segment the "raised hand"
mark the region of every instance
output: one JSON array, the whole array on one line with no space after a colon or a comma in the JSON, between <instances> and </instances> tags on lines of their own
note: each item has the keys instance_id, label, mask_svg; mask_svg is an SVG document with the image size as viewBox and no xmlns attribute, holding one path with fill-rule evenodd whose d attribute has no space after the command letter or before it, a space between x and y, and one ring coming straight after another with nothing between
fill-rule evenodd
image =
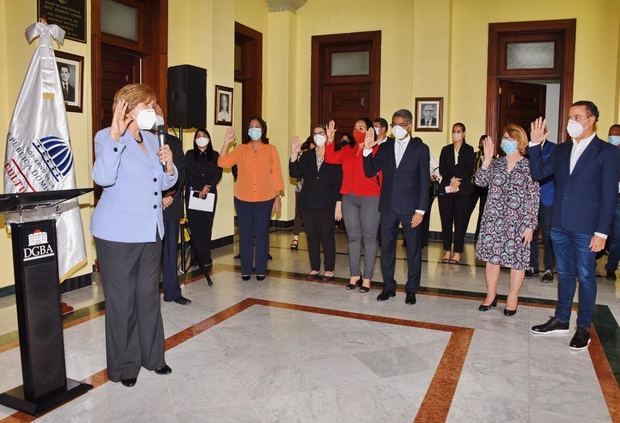
<instances>
[{"instance_id":1,"label":"raised hand","mask_svg":"<svg viewBox=\"0 0 620 423\"><path fill-rule=\"evenodd\" d=\"M547 129L546 124L546 119L539 117L535 121L531 123L530 141L535 144L539 144L545 141L548 137L550 133Z\"/></svg>"},{"instance_id":2,"label":"raised hand","mask_svg":"<svg viewBox=\"0 0 620 423\"><path fill-rule=\"evenodd\" d=\"M230 126L226 132L224 139L224 145L227 146L234 141L236 137L234 129L231 127Z\"/></svg>"},{"instance_id":3,"label":"raised hand","mask_svg":"<svg viewBox=\"0 0 620 423\"><path fill-rule=\"evenodd\" d=\"M334 141L335 135L337 131L335 128L335 122L334 120L330 120L328 124L326 129L327 139L327 143L330 143Z\"/></svg>"},{"instance_id":4,"label":"raised hand","mask_svg":"<svg viewBox=\"0 0 620 423\"><path fill-rule=\"evenodd\" d=\"M297 158L301 150L301 141L298 135L294 136L292 140L291 151L291 161L293 161L297 160Z\"/></svg>"},{"instance_id":5,"label":"raised hand","mask_svg":"<svg viewBox=\"0 0 620 423\"><path fill-rule=\"evenodd\" d=\"M367 149L371 149L379 143L375 139L375 134L374 129L370 129L366 131L366 133L364 141L364 148Z\"/></svg>"},{"instance_id":6,"label":"raised hand","mask_svg":"<svg viewBox=\"0 0 620 423\"><path fill-rule=\"evenodd\" d=\"M490 136L486 136L486 137L483 141L483 148L484 160L483 164L486 168L490 164L495 154L495 145L491 137Z\"/></svg>"},{"instance_id":7,"label":"raised hand","mask_svg":"<svg viewBox=\"0 0 620 423\"><path fill-rule=\"evenodd\" d=\"M124 134L127 128L133 119L132 117L127 115L127 109L128 105L125 100L119 100L114 108L112 121L110 129L111 136L115 141L119 141L120 137Z\"/></svg>"}]
</instances>

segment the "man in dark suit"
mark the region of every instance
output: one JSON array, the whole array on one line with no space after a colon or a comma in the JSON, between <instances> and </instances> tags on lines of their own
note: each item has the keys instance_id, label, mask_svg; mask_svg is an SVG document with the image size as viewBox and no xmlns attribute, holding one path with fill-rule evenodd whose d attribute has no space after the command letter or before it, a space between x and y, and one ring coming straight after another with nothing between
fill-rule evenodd
<instances>
[{"instance_id":1,"label":"man in dark suit","mask_svg":"<svg viewBox=\"0 0 620 423\"><path fill-rule=\"evenodd\" d=\"M557 146L548 159L544 161L540 144L547 138L546 121L541 118L532 123L530 149L530 168L533 180L540 180L553 175L555 188L551 226L551 236L559 278L558 299L554 317L545 323L531 327L532 334L541 335L568 333L572 304L576 288L576 281L579 280L579 304L576 332L569 344L572 350L586 349L591 341L589 333L596 300L596 253L604 248L606 239L610 233L618 189L618 149L599 139L594 131L599 115L596 105L589 101L580 101L573 104L569 110L569 121L566 128L572 140Z\"/></svg>"},{"instance_id":2,"label":"man in dark suit","mask_svg":"<svg viewBox=\"0 0 620 423\"><path fill-rule=\"evenodd\" d=\"M366 136L364 154L364 170L367 177L375 176L381 170L383 179L379 208L381 215L380 222L381 244L381 266L384 284L383 290L376 300L384 301L395 295L396 283L394 279L396 242L399 222L403 225L407 248L408 279L405 287L407 304L416 304L415 294L420 285L421 269L421 233L420 226L429 203L429 177L430 155L428 147L418 138L412 138L410 134L413 117L409 110L401 109L394 113L391 126L394 139L390 139L381 145L374 157L370 154L376 142L372 136Z\"/></svg>"},{"instance_id":3,"label":"man in dark suit","mask_svg":"<svg viewBox=\"0 0 620 423\"><path fill-rule=\"evenodd\" d=\"M68 65L64 64L60 64L59 71L60 78L61 82L61 88L63 93L64 101L69 102L75 102L75 88L71 85L69 81L70 77L70 69Z\"/></svg>"},{"instance_id":4,"label":"man in dark suit","mask_svg":"<svg viewBox=\"0 0 620 423\"><path fill-rule=\"evenodd\" d=\"M185 178L186 166L185 167L184 155L181 143L178 138L166 133L165 145L168 144L173 154L173 162L177 169L179 177L176 184L167 191L162 192L162 202L164 226L164 231L162 259L162 266L163 280L162 284L165 302L174 302L181 305L186 305L192 302L183 296L179 284L177 269L177 251L179 231L179 221L183 216L183 203L181 194ZM155 109L158 120L158 124L163 123L163 112L160 106L156 104Z\"/></svg>"}]
</instances>

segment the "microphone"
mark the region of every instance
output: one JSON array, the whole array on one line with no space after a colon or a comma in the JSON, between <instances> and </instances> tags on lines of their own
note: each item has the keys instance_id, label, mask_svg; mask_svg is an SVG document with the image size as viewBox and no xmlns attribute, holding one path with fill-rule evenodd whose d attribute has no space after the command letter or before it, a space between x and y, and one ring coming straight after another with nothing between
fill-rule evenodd
<instances>
[{"instance_id":1,"label":"microphone","mask_svg":"<svg viewBox=\"0 0 620 423\"><path fill-rule=\"evenodd\" d=\"M165 132L164 125L158 125L157 127L157 131L159 142L159 147L160 149L164 146L165 142ZM163 163L162 166L164 173L167 171L167 163Z\"/></svg>"}]
</instances>

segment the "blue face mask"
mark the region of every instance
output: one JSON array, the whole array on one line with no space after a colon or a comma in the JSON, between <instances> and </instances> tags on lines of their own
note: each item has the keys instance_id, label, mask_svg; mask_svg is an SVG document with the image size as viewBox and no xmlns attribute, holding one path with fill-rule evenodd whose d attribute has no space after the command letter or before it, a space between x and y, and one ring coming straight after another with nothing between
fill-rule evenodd
<instances>
[{"instance_id":1,"label":"blue face mask","mask_svg":"<svg viewBox=\"0 0 620 423\"><path fill-rule=\"evenodd\" d=\"M609 143L613 144L615 146L619 146L620 144L620 135L610 135L608 138Z\"/></svg>"},{"instance_id":2,"label":"blue face mask","mask_svg":"<svg viewBox=\"0 0 620 423\"><path fill-rule=\"evenodd\" d=\"M248 135L251 139L256 141L257 140L261 139L262 135L262 128L259 128L253 127L248 129Z\"/></svg>"},{"instance_id":3,"label":"blue face mask","mask_svg":"<svg viewBox=\"0 0 620 423\"><path fill-rule=\"evenodd\" d=\"M508 155L512 154L513 153L517 150L517 143L516 141L509 138L502 138L501 145L502 150Z\"/></svg>"}]
</instances>

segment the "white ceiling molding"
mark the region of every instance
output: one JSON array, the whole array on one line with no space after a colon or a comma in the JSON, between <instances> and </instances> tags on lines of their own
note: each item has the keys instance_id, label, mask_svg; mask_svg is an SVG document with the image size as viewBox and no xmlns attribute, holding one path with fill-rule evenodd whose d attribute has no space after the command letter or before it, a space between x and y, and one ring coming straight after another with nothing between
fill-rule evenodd
<instances>
[{"instance_id":1,"label":"white ceiling molding","mask_svg":"<svg viewBox=\"0 0 620 423\"><path fill-rule=\"evenodd\" d=\"M306 3L307 0L267 0L268 5L271 13L272 12L289 11L294 12Z\"/></svg>"}]
</instances>

